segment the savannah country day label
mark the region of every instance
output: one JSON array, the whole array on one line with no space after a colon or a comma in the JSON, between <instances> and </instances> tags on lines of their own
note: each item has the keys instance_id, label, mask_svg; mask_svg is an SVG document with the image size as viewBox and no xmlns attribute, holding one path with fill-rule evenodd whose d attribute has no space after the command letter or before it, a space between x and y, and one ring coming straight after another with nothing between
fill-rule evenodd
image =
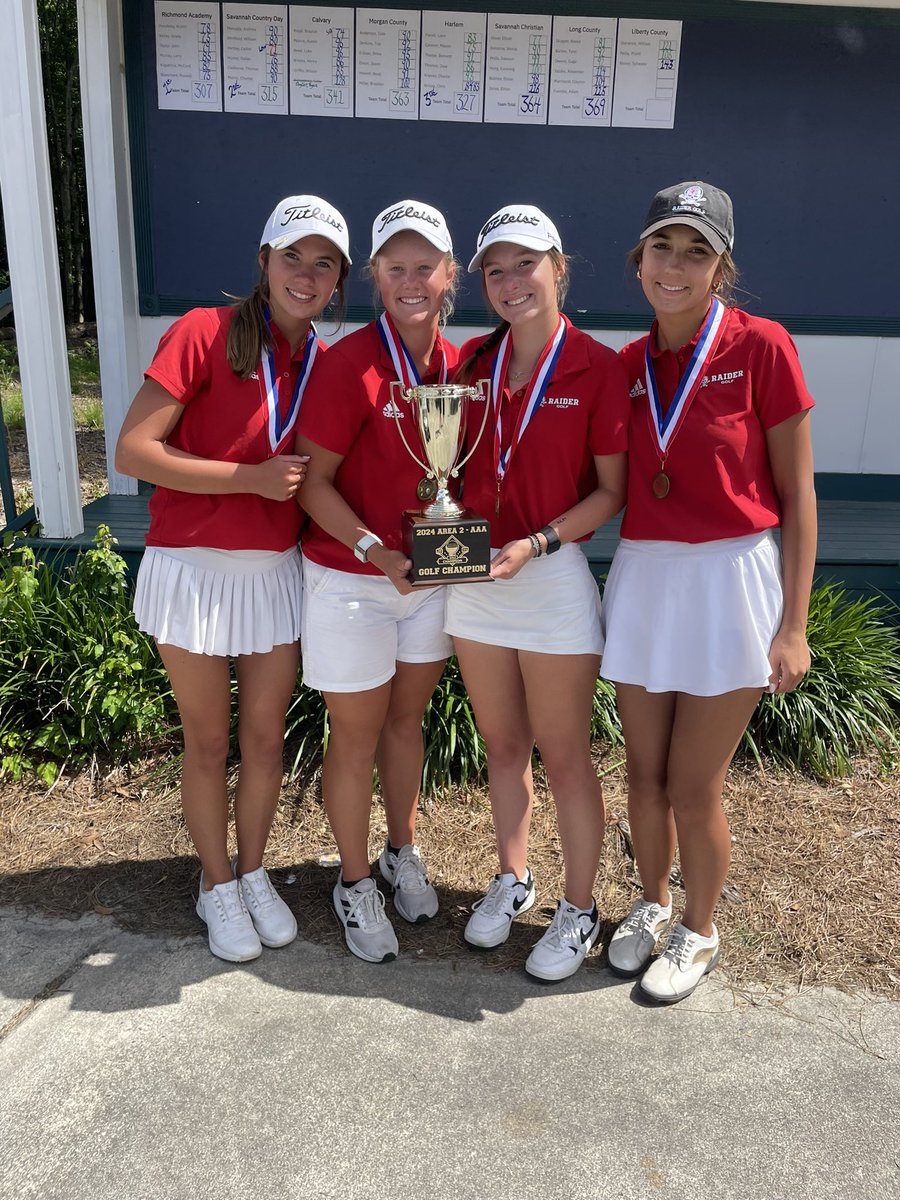
<instances>
[{"instance_id":1,"label":"savannah country day label","mask_svg":"<svg viewBox=\"0 0 900 1200\"><path fill-rule=\"evenodd\" d=\"M158 104L159 109L222 111L220 18L218 4L189 3L184 0L157 0L154 7Z\"/></svg>"},{"instance_id":2,"label":"savannah country day label","mask_svg":"<svg viewBox=\"0 0 900 1200\"><path fill-rule=\"evenodd\" d=\"M424 11L422 15L421 94L420 119L478 123L482 120L485 64L486 15L481 13L436 12Z\"/></svg>"},{"instance_id":3,"label":"savannah country day label","mask_svg":"<svg viewBox=\"0 0 900 1200\"><path fill-rule=\"evenodd\" d=\"M288 109L287 63L288 39L287 5L279 5L264 7L240 3L224 3L223 8L223 52L225 112L287 115Z\"/></svg>"},{"instance_id":4,"label":"savannah country day label","mask_svg":"<svg viewBox=\"0 0 900 1200\"><path fill-rule=\"evenodd\" d=\"M290 11L290 110L293 115L353 117L354 57L354 10L350 8L309 7L292 5Z\"/></svg>"}]
</instances>

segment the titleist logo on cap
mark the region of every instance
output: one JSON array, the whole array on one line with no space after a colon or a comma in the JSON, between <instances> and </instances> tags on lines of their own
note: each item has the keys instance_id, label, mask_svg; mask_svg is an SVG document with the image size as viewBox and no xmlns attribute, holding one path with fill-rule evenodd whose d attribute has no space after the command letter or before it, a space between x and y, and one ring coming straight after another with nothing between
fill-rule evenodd
<instances>
[{"instance_id":1,"label":"titleist logo on cap","mask_svg":"<svg viewBox=\"0 0 900 1200\"><path fill-rule=\"evenodd\" d=\"M344 224L338 219L331 212L316 205L305 205L285 208L280 225L285 226L296 220L313 219L321 220L338 230L344 231Z\"/></svg>"},{"instance_id":2,"label":"titleist logo on cap","mask_svg":"<svg viewBox=\"0 0 900 1200\"><path fill-rule=\"evenodd\" d=\"M484 225L479 234L479 244L492 231L501 225L518 224L526 224L532 226L540 225L539 218L521 212L519 213L505 213L493 217Z\"/></svg>"},{"instance_id":3,"label":"titleist logo on cap","mask_svg":"<svg viewBox=\"0 0 900 1200\"><path fill-rule=\"evenodd\" d=\"M437 228L441 225L438 218L431 214L411 206L402 206L390 210L382 216L381 223L376 232L380 233L391 223L404 218L412 218L424 221Z\"/></svg>"}]
</instances>

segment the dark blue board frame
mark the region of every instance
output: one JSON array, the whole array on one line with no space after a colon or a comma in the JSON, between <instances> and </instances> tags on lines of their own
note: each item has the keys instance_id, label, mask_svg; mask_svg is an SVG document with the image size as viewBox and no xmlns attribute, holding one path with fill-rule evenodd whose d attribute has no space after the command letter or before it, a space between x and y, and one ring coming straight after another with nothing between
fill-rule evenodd
<instances>
[{"instance_id":1,"label":"dark blue board frame","mask_svg":"<svg viewBox=\"0 0 900 1200\"><path fill-rule=\"evenodd\" d=\"M736 200L736 257L746 290L741 306L779 319L795 332L900 336L894 229L900 185L897 131L900 127L900 13L891 10L827 8L750 3L561 4L564 13L682 19L683 37L674 130L531 127L159 111L157 106L152 0L123 0L141 313L175 314L246 292L254 281L254 251L265 217L281 195L307 190L326 196L344 211L352 232L351 316L363 320L371 313L370 289L357 268L367 259L372 217L384 205L410 195L444 209L461 259L467 259L479 226L497 206L516 201L536 203L555 218L574 263L568 311L583 328L636 328L648 324L644 298L623 265L655 188L686 178L703 178L726 188ZM477 279L467 278L458 300L457 322L482 323L485 318ZM482 5L444 1L423 7L488 11ZM531 2L515 6L522 13L551 11L557 6Z\"/></svg>"}]
</instances>

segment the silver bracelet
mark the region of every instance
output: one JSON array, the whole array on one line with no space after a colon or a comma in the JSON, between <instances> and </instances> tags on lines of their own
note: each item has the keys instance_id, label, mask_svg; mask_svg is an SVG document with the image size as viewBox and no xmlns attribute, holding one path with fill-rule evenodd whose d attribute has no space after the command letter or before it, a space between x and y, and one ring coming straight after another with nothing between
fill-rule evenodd
<instances>
[{"instance_id":1,"label":"silver bracelet","mask_svg":"<svg viewBox=\"0 0 900 1200\"><path fill-rule=\"evenodd\" d=\"M541 556L543 552L539 538L535 533L528 534L528 540L530 541L533 548L533 557L537 558Z\"/></svg>"}]
</instances>

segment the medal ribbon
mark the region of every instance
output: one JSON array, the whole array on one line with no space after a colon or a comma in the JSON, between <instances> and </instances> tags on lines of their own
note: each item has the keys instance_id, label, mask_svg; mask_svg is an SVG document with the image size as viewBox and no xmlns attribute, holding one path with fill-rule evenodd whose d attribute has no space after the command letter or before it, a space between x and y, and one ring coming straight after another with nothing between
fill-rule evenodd
<instances>
[{"instance_id":1,"label":"medal ribbon","mask_svg":"<svg viewBox=\"0 0 900 1200\"><path fill-rule=\"evenodd\" d=\"M272 456L277 455L294 428L299 412L304 392L316 357L318 342L315 326L311 324L307 336L299 373L286 416L282 418L278 395L278 374L275 363L274 346L269 351L263 350L259 374L261 391L267 412L267 433ZM271 336L271 319L267 306L263 313Z\"/></svg>"},{"instance_id":2,"label":"medal ribbon","mask_svg":"<svg viewBox=\"0 0 900 1200\"><path fill-rule=\"evenodd\" d=\"M383 312L378 320L378 330L384 345L390 355L394 366L396 377L404 390L421 384L421 378L416 366L391 318L387 312ZM447 381L448 371L445 351L441 339L441 366L439 374L439 383L444 385Z\"/></svg>"},{"instance_id":3,"label":"medal ribbon","mask_svg":"<svg viewBox=\"0 0 900 1200\"><path fill-rule=\"evenodd\" d=\"M724 330L728 315L728 310L717 297L712 297L709 311L705 320L696 346L675 391L672 402L667 412L663 414L650 351L652 336L648 337L645 352L645 367L649 417L652 431L658 445L661 460L664 465L668 452L668 448L682 424L685 416L699 389L703 373L713 358Z\"/></svg>"},{"instance_id":4,"label":"medal ribbon","mask_svg":"<svg viewBox=\"0 0 900 1200\"><path fill-rule=\"evenodd\" d=\"M495 422L493 454L498 489L527 427L543 400L562 350L566 335L566 321L560 314L556 330L544 348L534 370L507 449L503 451L502 416L501 402L512 351L511 331L507 331L498 348L492 370L492 401L494 406Z\"/></svg>"}]
</instances>

